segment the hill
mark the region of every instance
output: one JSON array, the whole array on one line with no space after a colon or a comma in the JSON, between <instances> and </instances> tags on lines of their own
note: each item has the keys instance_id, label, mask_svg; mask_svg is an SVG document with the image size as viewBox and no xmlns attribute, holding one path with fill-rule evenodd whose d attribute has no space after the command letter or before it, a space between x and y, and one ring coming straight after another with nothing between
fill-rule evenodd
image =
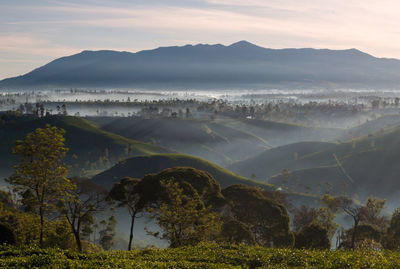
<instances>
[{"instance_id":1,"label":"hill","mask_svg":"<svg viewBox=\"0 0 400 269\"><path fill-rule=\"evenodd\" d=\"M0 142L0 174L3 176L11 171L14 164L18 161L17 157L12 154L12 147L16 139L23 139L28 132L32 132L37 128L43 128L47 124L65 129L66 144L69 150L65 160L71 167L72 171L79 172L82 168L86 170L102 170L117 162L119 160L131 156L158 153L168 153L169 151L157 146L129 139L101 130L91 123L84 119L76 117L64 116L52 116L40 118L29 116L18 117L13 116L1 115Z\"/></svg>"},{"instance_id":2,"label":"hill","mask_svg":"<svg viewBox=\"0 0 400 269\"><path fill-rule=\"evenodd\" d=\"M192 167L210 173L222 187L240 183L252 186L258 186L270 188L272 187L267 184L258 183L247 178L239 176L208 161L188 155L178 154L155 154L157 155L139 156L133 157L120 162L113 167L91 178L94 182L107 188L111 188L115 182L119 181L124 177L128 177L143 178L146 174L157 173L167 168L178 167Z\"/></svg>"},{"instance_id":3,"label":"hill","mask_svg":"<svg viewBox=\"0 0 400 269\"><path fill-rule=\"evenodd\" d=\"M129 117L127 118L117 118L113 121L106 124L101 127L103 130L115 133L128 138L152 143L179 152L200 157L221 165L227 165L233 161L242 160L261 152L269 147L266 141L248 132L242 130L238 130L224 125L223 122L218 122L211 120L185 119L173 119L169 118L151 119L145 119Z\"/></svg>"},{"instance_id":4,"label":"hill","mask_svg":"<svg viewBox=\"0 0 400 269\"><path fill-rule=\"evenodd\" d=\"M48 87L103 87L108 86L119 87L160 85L181 87L192 86L210 87L218 85L239 87L244 86L266 84L297 87L312 86L351 86L355 87L388 86L396 86L400 81L400 61L393 59L377 58L355 49L341 50L315 49L308 48L300 49L269 49L260 47L245 41L241 41L227 46L219 44L209 46L204 44L167 47L162 47L152 50L139 51L135 53L111 51L83 51L78 54L57 59L24 75L0 81L0 89Z\"/></svg>"},{"instance_id":5,"label":"hill","mask_svg":"<svg viewBox=\"0 0 400 269\"><path fill-rule=\"evenodd\" d=\"M217 120L218 123L234 129L249 133L264 140L270 146L275 147L299 142L312 141L331 141L336 140L336 137L342 135L343 129L314 127L309 127L297 124L267 120L253 119L233 119L229 120L223 119L225 120Z\"/></svg>"},{"instance_id":6,"label":"hill","mask_svg":"<svg viewBox=\"0 0 400 269\"><path fill-rule=\"evenodd\" d=\"M345 141L372 134L379 132L383 132L386 129L395 127L400 125L400 115L395 114L393 115L385 115L378 118L374 120L370 120L364 123L354 127L347 130L337 138L341 140Z\"/></svg>"},{"instance_id":7,"label":"hill","mask_svg":"<svg viewBox=\"0 0 400 269\"><path fill-rule=\"evenodd\" d=\"M399 192L398 185L398 177L400 174L400 167L397 162L400 158L400 127L396 127L356 139L350 142L338 144L324 151L307 156L308 162L314 162L314 167L310 168L296 169L291 170L291 174L288 178L284 179L280 175L271 178L270 183L281 185L286 181L290 188L300 191L310 191L315 193L320 191L324 192L325 187L328 185L332 192L337 194L346 193L350 195L356 195L362 199L369 195L373 195L385 198L397 200ZM338 157L339 163L334 159L333 154Z\"/></svg>"},{"instance_id":8,"label":"hill","mask_svg":"<svg viewBox=\"0 0 400 269\"><path fill-rule=\"evenodd\" d=\"M324 142L300 142L291 144L270 149L254 157L238 162L234 163L227 167L229 169L234 172L244 176L255 176L255 180L264 181L270 177L280 173L285 169L295 170L314 167L319 164L312 158L308 158L310 155L333 148L336 144Z\"/></svg>"}]
</instances>

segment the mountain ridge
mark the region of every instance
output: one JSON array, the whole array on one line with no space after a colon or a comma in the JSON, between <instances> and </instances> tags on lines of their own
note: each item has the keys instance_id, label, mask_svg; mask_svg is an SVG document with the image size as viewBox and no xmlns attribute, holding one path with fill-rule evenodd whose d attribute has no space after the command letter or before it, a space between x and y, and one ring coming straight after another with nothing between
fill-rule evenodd
<instances>
[{"instance_id":1,"label":"mountain ridge","mask_svg":"<svg viewBox=\"0 0 400 269\"><path fill-rule=\"evenodd\" d=\"M306 48L273 49L261 47L243 40L229 45L215 44L211 45L205 44L163 47L135 52L104 50L93 51L85 50L79 53L58 58L23 75L5 79L0 82L0 88L48 86L66 87L73 86L130 86L156 84L188 85L283 84L312 84L319 85L328 84L365 86L370 85L397 85L400 81L400 60L388 58L377 58L369 54L356 49L337 50Z\"/></svg>"}]
</instances>

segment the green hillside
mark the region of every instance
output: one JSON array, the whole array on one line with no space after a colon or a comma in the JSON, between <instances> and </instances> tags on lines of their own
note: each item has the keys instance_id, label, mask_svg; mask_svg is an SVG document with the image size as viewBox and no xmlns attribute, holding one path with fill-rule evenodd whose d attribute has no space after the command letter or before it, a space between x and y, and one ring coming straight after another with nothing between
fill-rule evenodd
<instances>
[{"instance_id":1,"label":"green hillside","mask_svg":"<svg viewBox=\"0 0 400 269\"><path fill-rule=\"evenodd\" d=\"M385 115L380 117L375 120L371 120L364 123L358 126L348 129L344 134L339 137L340 140L345 141L357 138L361 136L365 136L371 134L384 131L386 129L396 127L396 126L400 126L400 115L396 114L397 115Z\"/></svg>"},{"instance_id":2,"label":"green hillside","mask_svg":"<svg viewBox=\"0 0 400 269\"><path fill-rule=\"evenodd\" d=\"M299 169L315 167L318 160L314 160L314 158L309 159L310 155L333 148L337 144L324 142L299 142L296 143L278 147L267 150L256 156L240 162L237 162L227 167L229 169L243 176L255 176L255 179L261 181L265 180L272 176L280 173L284 169L296 170Z\"/></svg>"},{"instance_id":3,"label":"green hillside","mask_svg":"<svg viewBox=\"0 0 400 269\"><path fill-rule=\"evenodd\" d=\"M266 184L258 183L247 178L239 176L208 161L192 156L180 154L159 154L155 155L141 156L132 157L117 164L113 167L91 178L94 182L107 188L110 188L116 182L127 176L131 177L142 178L144 175L152 173L157 173L167 168L176 167L191 167L208 172L213 176L222 187L240 183L248 185L266 187L270 188L271 186Z\"/></svg>"},{"instance_id":4,"label":"green hillside","mask_svg":"<svg viewBox=\"0 0 400 269\"><path fill-rule=\"evenodd\" d=\"M232 128L250 133L262 139L271 146L275 147L304 141L334 141L338 136L342 135L343 131L342 129L326 128L310 127L289 123L254 119L243 119L239 120L219 120L218 123Z\"/></svg>"},{"instance_id":5,"label":"green hillside","mask_svg":"<svg viewBox=\"0 0 400 269\"><path fill-rule=\"evenodd\" d=\"M398 183L400 172L399 159L400 161L400 127L395 127L372 135L364 136L350 142L340 144L325 151L313 154L307 157L308 161L316 163L314 168L310 168L297 170L293 169L288 180L290 187L300 191L305 191L306 188L316 193L327 181L332 187L332 191L338 194L343 193L352 194L356 194L362 197L370 195L375 195L387 198L396 198L399 193ZM282 185L282 176L275 176L269 181L272 183ZM333 157L333 153L339 158L340 166ZM331 155L331 162L327 161ZM325 162L326 165L320 165Z\"/></svg>"},{"instance_id":6,"label":"green hillside","mask_svg":"<svg viewBox=\"0 0 400 269\"><path fill-rule=\"evenodd\" d=\"M76 117L64 116L52 116L40 118L29 116L23 116L21 117L1 115L2 125L0 129L0 170L3 175L9 173L12 169L13 165L18 161L17 157L12 154L12 147L16 139L23 139L28 132L32 132L37 128L42 128L47 124L65 129L66 131L65 137L67 147L70 149L66 157L65 161L72 166L71 169L77 171L83 168L86 170L99 170L104 169L115 163L120 159L132 156L159 153L166 153L170 151L154 145L132 140L101 130L91 123L84 119Z\"/></svg>"},{"instance_id":7,"label":"green hillside","mask_svg":"<svg viewBox=\"0 0 400 269\"><path fill-rule=\"evenodd\" d=\"M242 160L261 152L270 146L266 142L266 141L250 133L243 130L238 130L212 120L202 119L175 119L169 118L147 119L135 118L132 117L128 118L116 118L114 121L103 124L98 120L94 120L104 130L115 133L128 138L156 144L186 154L197 156L203 158L221 165L226 165L234 161Z\"/></svg>"}]
</instances>

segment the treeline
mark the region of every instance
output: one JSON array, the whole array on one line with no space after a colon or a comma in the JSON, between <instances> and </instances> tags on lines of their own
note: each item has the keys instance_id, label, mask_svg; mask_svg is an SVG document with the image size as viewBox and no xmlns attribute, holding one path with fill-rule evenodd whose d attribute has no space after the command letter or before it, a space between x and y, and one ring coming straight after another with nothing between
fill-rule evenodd
<instances>
[{"instance_id":1,"label":"treeline","mask_svg":"<svg viewBox=\"0 0 400 269\"><path fill-rule=\"evenodd\" d=\"M22 114L35 114L39 116L54 115L67 115L70 109L75 111L74 116L84 116L82 112L88 109L98 116L113 116L149 118L163 118L167 117L176 118L209 118L214 119L220 117L238 119L252 119L280 121L312 126L341 126L340 122L354 118L354 124L360 123L359 115L369 118L376 118L379 114L392 113L399 108L400 98L386 98L386 99L371 97L372 99L365 102L348 103L337 100L299 102L291 99L266 99L261 102L253 101L239 103L221 99L200 100L196 99L180 99L176 98L153 100L144 100L132 99L128 95L125 99L102 99L66 101L60 100L55 101L38 98L36 103L25 102L12 100L9 105Z\"/></svg>"},{"instance_id":2,"label":"treeline","mask_svg":"<svg viewBox=\"0 0 400 269\"><path fill-rule=\"evenodd\" d=\"M81 178L67 178L68 170L62 160L68 150L65 146L64 130L48 125L28 134L25 139L16 141L13 152L20 157L20 162L15 167L15 173L5 180L12 186L12 193L1 192L2 201L0 209L0 243L20 245L38 245L42 247L56 246L62 248L75 248L79 250L97 249L96 243L106 250L112 249L116 239L116 225L118 221L112 208L117 207L124 209L129 213L130 229L128 251L132 248L134 240L134 230L135 220L140 217L150 217L160 228L155 231L146 227L147 234L168 241L171 248L207 242L255 245L267 247L329 249L333 236L337 235L336 248L355 248L360 247L397 249L400 245L400 210L395 211L390 221L381 214L386 201L371 197L363 205L347 197L333 197L326 194L322 199L322 207L316 209L303 206L293 210L292 230L287 208L289 204L287 196L279 191L271 191L243 185L233 185L223 189L209 173L188 167L178 167L166 169L156 174L150 174L140 179L127 177L115 184L109 191L87 179ZM353 226L349 230L338 229L335 217L344 214L352 219ZM96 216L100 216L104 219L97 224Z\"/></svg>"}]
</instances>

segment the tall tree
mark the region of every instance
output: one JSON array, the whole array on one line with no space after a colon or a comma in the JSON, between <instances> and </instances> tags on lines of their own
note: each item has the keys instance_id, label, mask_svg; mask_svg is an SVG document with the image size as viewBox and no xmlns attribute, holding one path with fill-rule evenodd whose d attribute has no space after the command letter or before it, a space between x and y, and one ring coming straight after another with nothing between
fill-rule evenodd
<instances>
[{"instance_id":1,"label":"tall tree","mask_svg":"<svg viewBox=\"0 0 400 269\"><path fill-rule=\"evenodd\" d=\"M81 238L82 230L85 226L87 230L93 222L93 217L95 213L105 209L105 200L107 193L105 189L95 184L90 179L74 178L70 180L75 184L76 188L70 192L70 196L61 207L61 213L64 214L70 226L76 242L79 251L82 251L82 245Z\"/></svg>"},{"instance_id":2,"label":"tall tree","mask_svg":"<svg viewBox=\"0 0 400 269\"><path fill-rule=\"evenodd\" d=\"M66 166L61 162L68 149L64 145L65 140L64 137L65 131L56 127L51 127L49 124L44 129L40 128L31 133L27 133L25 140L17 140L12 152L21 158L19 164L15 166L15 171L7 180L13 187L14 191L22 196L29 189L32 195L30 198L31 206L35 208L40 217L40 235L39 240L40 246L43 246L43 238L44 220L45 214L55 210L58 201L63 200L74 187L70 180L66 178L68 172Z\"/></svg>"},{"instance_id":3,"label":"tall tree","mask_svg":"<svg viewBox=\"0 0 400 269\"><path fill-rule=\"evenodd\" d=\"M142 180L134 178L124 178L119 182L115 183L109 194L110 198L118 203L117 206L120 207L126 207L131 217L130 233L129 238L128 250L131 250L133 238L133 231L134 227L135 219L140 212L144 209L144 205L140 202L141 198L140 193L137 187L138 183Z\"/></svg>"}]
</instances>

